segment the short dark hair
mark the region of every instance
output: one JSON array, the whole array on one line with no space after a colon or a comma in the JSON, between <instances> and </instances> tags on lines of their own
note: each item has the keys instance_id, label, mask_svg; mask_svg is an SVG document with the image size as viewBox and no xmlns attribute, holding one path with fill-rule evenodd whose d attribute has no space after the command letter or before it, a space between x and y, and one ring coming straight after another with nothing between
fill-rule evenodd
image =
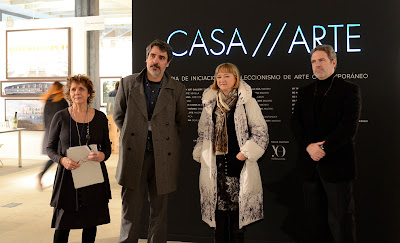
<instances>
[{"instance_id":1,"label":"short dark hair","mask_svg":"<svg viewBox=\"0 0 400 243\"><path fill-rule=\"evenodd\" d=\"M336 54L332 46L328 45L318 45L312 50L310 54L312 58L313 53L317 51L324 51L327 55L330 60L331 61L332 61L337 58Z\"/></svg>"},{"instance_id":2,"label":"short dark hair","mask_svg":"<svg viewBox=\"0 0 400 243\"><path fill-rule=\"evenodd\" d=\"M154 46L157 46L161 51L166 52L167 52L168 58L167 62L168 61L169 62L172 60L173 56L172 51L172 47L167 43L161 40L157 39L153 41L146 47L146 59L147 59L151 50Z\"/></svg>"},{"instance_id":3,"label":"short dark hair","mask_svg":"<svg viewBox=\"0 0 400 243\"><path fill-rule=\"evenodd\" d=\"M67 79L67 88L65 94L66 99L71 103L72 103L71 97L70 94L70 90L72 83L76 82L75 83L84 85L88 90L89 98L88 96L87 102L88 104L92 103L94 98L95 94L94 86L92 80L87 76L82 74L78 74L78 75L69 76Z\"/></svg>"}]
</instances>

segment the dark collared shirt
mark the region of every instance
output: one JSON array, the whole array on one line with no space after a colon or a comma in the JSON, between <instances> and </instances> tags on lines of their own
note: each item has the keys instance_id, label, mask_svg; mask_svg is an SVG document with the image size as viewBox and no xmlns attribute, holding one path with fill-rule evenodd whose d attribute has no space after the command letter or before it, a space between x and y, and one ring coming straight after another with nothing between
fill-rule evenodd
<instances>
[{"instance_id":1,"label":"dark collared shirt","mask_svg":"<svg viewBox=\"0 0 400 243\"><path fill-rule=\"evenodd\" d=\"M146 101L148 116L148 120L151 121L152 116L160 91L162 85L163 79L159 82L154 82L150 81L147 79L147 75L145 73L144 78L144 89L146 97ZM146 144L146 149L150 151L153 151L152 135L152 131L148 131L147 143Z\"/></svg>"}]
</instances>

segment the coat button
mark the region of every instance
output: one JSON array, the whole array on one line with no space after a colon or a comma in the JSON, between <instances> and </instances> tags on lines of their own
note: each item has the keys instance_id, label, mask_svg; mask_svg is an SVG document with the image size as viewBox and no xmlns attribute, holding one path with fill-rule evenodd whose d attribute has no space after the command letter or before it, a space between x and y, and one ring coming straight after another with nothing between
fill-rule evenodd
<instances>
[{"instance_id":1,"label":"coat button","mask_svg":"<svg viewBox=\"0 0 400 243\"><path fill-rule=\"evenodd\" d=\"M172 155L171 154L171 152L168 152L168 156Z\"/></svg>"},{"instance_id":2,"label":"coat button","mask_svg":"<svg viewBox=\"0 0 400 243\"><path fill-rule=\"evenodd\" d=\"M169 122L166 122L167 127L169 124Z\"/></svg>"},{"instance_id":3,"label":"coat button","mask_svg":"<svg viewBox=\"0 0 400 243\"><path fill-rule=\"evenodd\" d=\"M166 137L166 140L169 140L169 137Z\"/></svg>"},{"instance_id":4,"label":"coat button","mask_svg":"<svg viewBox=\"0 0 400 243\"><path fill-rule=\"evenodd\" d=\"M131 133L131 136L134 136L134 133Z\"/></svg>"},{"instance_id":5,"label":"coat button","mask_svg":"<svg viewBox=\"0 0 400 243\"><path fill-rule=\"evenodd\" d=\"M129 146L128 151L131 151L131 148Z\"/></svg>"}]
</instances>

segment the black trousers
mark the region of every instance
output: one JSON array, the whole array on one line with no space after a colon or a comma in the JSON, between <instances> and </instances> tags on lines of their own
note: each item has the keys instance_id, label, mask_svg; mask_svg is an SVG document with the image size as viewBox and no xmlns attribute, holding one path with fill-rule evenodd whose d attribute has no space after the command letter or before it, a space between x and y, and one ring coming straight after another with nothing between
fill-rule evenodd
<instances>
[{"instance_id":1,"label":"black trousers","mask_svg":"<svg viewBox=\"0 0 400 243\"><path fill-rule=\"evenodd\" d=\"M356 243L356 232L355 213L353 193L353 182L349 181L337 183L330 183L321 178L318 171L313 178L305 182L303 186L305 211L306 222L305 223L305 233L304 237L305 243L327 243L331 242L338 243Z\"/></svg>"},{"instance_id":2,"label":"black trousers","mask_svg":"<svg viewBox=\"0 0 400 243\"><path fill-rule=\"evenodd\" d=\"M216 221L216 225L214 237L214 243L239 243L244 242L244 228L239 229L239 211L228 211L216 210L216 214L215 217Z\"/></svg>"},{"instance_id":3,"label":"black trousers","mask_svg":"<svg viewBox=\"0 0 400 243\"><path fill-rule=\"evenodd\" d=\"M94 243L95 241L97 230L97 226L89 228L84 228L82 232L82 243ZM68 241L70 230L57 230L56 228L54 235L54 243L68 243Z\"/></svg>"},{"instance_id":4,"label":"black trousers","mask_svg":"<svg viewBox=\"0 0 400 243\"><path fill-rule=\"evenodd\" d=\"M49 169L54 162L52 160L48 160L45 165L43 171L39 173L40 177L42 177L45 172Z\"/></svg>"}]
</instances>

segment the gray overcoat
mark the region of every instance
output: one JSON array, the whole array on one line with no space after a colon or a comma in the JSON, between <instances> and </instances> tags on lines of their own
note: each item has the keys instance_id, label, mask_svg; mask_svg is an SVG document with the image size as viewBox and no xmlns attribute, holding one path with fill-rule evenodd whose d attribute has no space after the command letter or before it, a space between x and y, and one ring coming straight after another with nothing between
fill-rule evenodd
<instances>
[{"instance_id":1,"label":"gray overcoat","mask_svg":"<svg viewBox=\"0 0 400 243\"><path fill-rule=\"evenodd\" d=\"M135 190L139 185L146 146L149 125L143 79L147 72L146 68L140 72L126 77L121 80L115 101L114 112L113 118L117 126L120 130L119 149L119 159L116 172L116 178L119 184L130 189ZM165 71L162 85L151 120L152 136L154 148L155 168L157 191L159 195L170 193L177 189L178 181L178 175L181 147L179 135L181 129L187 122L187 117L186 90L184 85L175 80Z\"/></svg>"}]
</instances>

